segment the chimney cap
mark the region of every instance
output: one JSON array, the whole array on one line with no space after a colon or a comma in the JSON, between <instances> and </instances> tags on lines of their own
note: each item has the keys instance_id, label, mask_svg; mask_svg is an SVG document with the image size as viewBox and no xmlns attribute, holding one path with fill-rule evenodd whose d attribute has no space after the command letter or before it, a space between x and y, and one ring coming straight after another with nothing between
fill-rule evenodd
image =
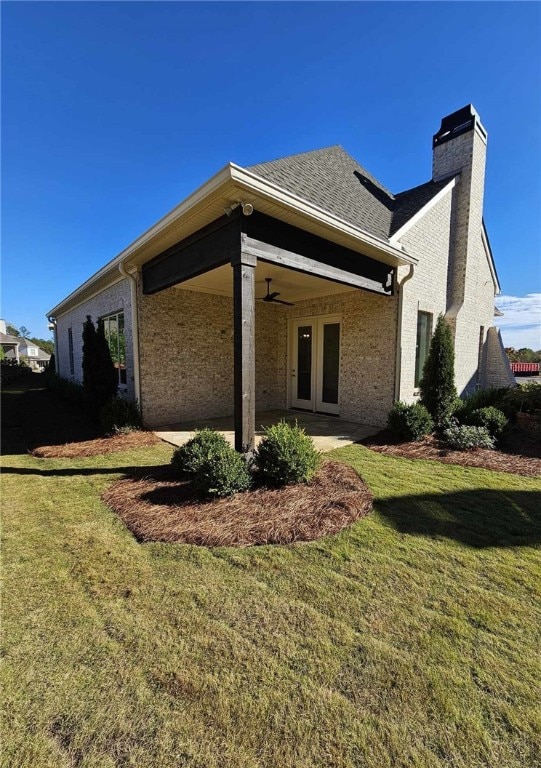
<instances>
[{"instance_id":1,"label":"chimney cap","mask_svg":"<svg viewBox=\"0 0 541 768\"><path fill-rule=\"evenodd\" d=\"M469 104L464 107L447 116L442 119L440 129L433 137L433 148L442 144L474 129L476 124L480 127L486 140L486 133L482 127L479 116L472 104Z\"/></svg>"}]
</instances>

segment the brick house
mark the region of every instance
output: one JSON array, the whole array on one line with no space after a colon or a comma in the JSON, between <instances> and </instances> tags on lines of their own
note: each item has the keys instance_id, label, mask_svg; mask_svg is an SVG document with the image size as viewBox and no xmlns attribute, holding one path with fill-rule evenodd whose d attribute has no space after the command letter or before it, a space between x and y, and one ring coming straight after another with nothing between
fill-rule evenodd
<instances>
[{"instance_id":1,"label":"brick house","mask_svg":"<svg viewBox=\"0 0 541 768\"><path fill-rule=\"evenodd\" d=\"M436 316L443 312L452 326L455 343L457 389L464 394L478 387L514 384L498 331L492 326L499 284L483 218L483 200L487 134L471 104L443 119L433 139L433 175L424 185L393 195L338 145L244 168L230 163L48 313L55 326L58 372L64 377L81 381L81 331L86 314L103 320L119 374L119 386L140 403L145 424L151 426L234 414L237 449L247 449L253 444L255 411L292 408L332 414L354 421L382 426L394 399L414 402Z\"/></svg>"}]
</instances>

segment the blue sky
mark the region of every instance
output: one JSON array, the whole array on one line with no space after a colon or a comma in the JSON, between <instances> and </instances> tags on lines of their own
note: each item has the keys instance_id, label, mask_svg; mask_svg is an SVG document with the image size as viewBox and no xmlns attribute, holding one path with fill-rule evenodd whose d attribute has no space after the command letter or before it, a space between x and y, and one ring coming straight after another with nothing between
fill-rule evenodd
<instances>
[{"instance_id":1,"label":"blue sky","mask_svg":"<svg viewBox=\"0 0 541 768\"><path fill-rule=\"evenodd\" d=\"M439 127L441 117L472 101L489 133L485 215L504 295L500 300L511 312L502 326L505 344L540 347L541 247L541 4L513 2L312 3L2 2L2 317L18 326L25 325L37 336L48 335L44 313L230 160L243 165L339 143L395 193L431 178L431 137Z\"/></svg>"}]
</instances>

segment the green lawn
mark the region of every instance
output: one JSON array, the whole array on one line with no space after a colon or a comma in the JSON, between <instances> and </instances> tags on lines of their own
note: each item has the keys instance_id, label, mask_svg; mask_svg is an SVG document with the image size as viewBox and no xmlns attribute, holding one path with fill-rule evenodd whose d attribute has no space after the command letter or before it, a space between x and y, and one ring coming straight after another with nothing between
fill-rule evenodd
<instances>
[{"instance_id":1,"label":"green lawn","mask_svg":"<svg viewBox=\"0 0 541 768\"><path fill-rule=\"evenodd\" d=\"M167 463L172 450L164 445L90 459L66 460L37 459L16 450L24 441L19 437L11 454L3 457L3 766L27 768L102 767L279 768L524 767L541 765L540 657L541 527L540 480L432 463L390 458L355 445L332 455L357 467L375 494L375 512L337 537L297 546L213 550L181 545L137 544L120 520L100 502L100 493L129 467ZM12 391L10 407L21 397Z\"/></svg>"}]
</instances>

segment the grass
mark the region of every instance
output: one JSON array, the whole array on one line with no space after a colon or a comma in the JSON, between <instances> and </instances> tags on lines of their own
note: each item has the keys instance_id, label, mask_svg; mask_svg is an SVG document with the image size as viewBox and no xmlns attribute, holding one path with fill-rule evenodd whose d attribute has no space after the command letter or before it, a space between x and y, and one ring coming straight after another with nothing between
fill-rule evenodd
<instances>
[{"instance_id":1,"label":"grass","mask_svg":"<svg viewBox=\"0 0 541 768\"><path fill-rule=\"evenodd\" d=\"M137 543L118 518L100 501L100 494L130 466L155 466L170 460L171 448L160 445L86 459L38 459L17 451L3 457L3 750L0 765L11 768L125 768L254 768L519 767L538 765L541 760L541 715L538 707L541 567L540 480L447 465L387 457L357 445L335 451L332 456L356 467L375 495L375 512L335 537L295 546L235 549Z\"/></svg>"}]
</instances>

